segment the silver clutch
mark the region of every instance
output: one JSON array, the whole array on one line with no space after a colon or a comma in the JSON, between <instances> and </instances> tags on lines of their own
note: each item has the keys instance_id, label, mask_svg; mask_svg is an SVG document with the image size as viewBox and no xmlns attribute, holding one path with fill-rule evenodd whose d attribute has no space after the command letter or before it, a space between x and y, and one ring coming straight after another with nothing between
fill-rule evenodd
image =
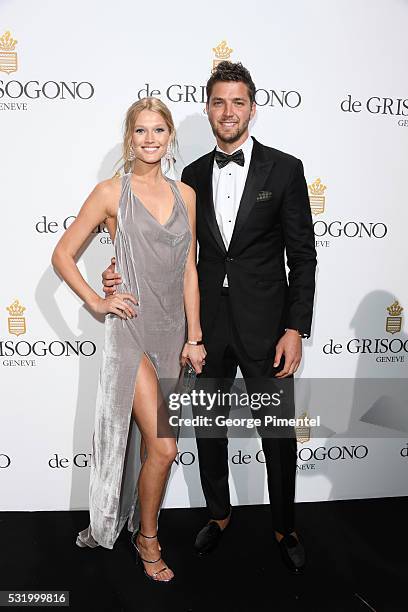
<instances>
[{"instance_id":1,"label":"silver clutch","mask_svg":"<svg viewBox=\"0 0 408 612\"><path fill-rule=\"evenodd\" d=\"M193 389L195 385L196 381L197 375L194 369L188 361L185 366L183 366L181 374L181 392L190 393Z\"/></svg>"}]
</instances>

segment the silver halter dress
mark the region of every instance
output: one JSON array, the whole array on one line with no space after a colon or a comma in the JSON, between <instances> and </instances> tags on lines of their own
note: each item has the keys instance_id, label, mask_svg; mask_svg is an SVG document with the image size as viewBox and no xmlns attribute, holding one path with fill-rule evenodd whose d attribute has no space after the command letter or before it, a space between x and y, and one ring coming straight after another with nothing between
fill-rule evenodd
<instances>
[{"instance_id":1,"label":"silver halter dress","mask_svg":"<svg viewBox=\"0 0 408 612\"><path fill-rule=\"evenodd\" d=\"M186 325L183 295L184 270L191 242L191 233L186 206L175 181L166 178L174 195L174 203L171 215L162 226L132 192L129 173L123 176L115 240L116 269L122 276L122 284L118 286L118 293L132 293L138 301L137 316L125 320L112 313L105 316L105 336L99 380L92 447L89 495L90 525L77 535L76 545L94 547L100 545L111 550L126 520L129 532L133 532L139 521L137 493L137 482L141 464L139 448L141 436L135 421L131 418L135 384L138 368L144 355L151 361L159 379L177 379L180 372L179 357L185 341Z\"/></svg>"}]
</instances>

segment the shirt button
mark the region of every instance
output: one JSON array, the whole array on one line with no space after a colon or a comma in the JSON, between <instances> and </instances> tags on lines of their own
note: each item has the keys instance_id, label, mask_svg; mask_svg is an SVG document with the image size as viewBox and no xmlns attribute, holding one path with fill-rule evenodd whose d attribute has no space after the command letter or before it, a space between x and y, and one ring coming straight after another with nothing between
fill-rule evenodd
<instances>
[{"instance_id":1,"label":"shirt button","mask_svg":"<svg viewBox=\"0 0 408 612\"><path fill-rule=\"evenodd\" d=\"M234 258L228 257L226 259L227 262L233 262L234 260Z\"/></svg>"}]
</instances>

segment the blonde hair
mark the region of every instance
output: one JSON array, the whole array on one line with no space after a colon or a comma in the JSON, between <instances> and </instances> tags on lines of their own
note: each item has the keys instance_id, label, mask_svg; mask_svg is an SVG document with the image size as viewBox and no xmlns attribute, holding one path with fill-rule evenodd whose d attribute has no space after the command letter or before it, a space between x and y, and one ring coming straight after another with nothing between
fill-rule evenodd
<instances>
[{"instance_id":1,"label":"blonde hair","mask_svg":"<svg viewBox=\"0 0 408 612\"><path fill-rule=\"evenodd\" d=\"M169 166L175 162L175 155L177 148L176 132L172 116L169 109L160 99L152 97L145 97L131 105L127 111L124 124L124 133L122 151L122 158L118 163L122 165L124 172L128 173L131 169L133 162L129 161L132 136L137 117L144 110L150 110L159 113L164 120L170 132L169 148L171 153L171 159L169 160Z\"/></svg>"}]
</instances>

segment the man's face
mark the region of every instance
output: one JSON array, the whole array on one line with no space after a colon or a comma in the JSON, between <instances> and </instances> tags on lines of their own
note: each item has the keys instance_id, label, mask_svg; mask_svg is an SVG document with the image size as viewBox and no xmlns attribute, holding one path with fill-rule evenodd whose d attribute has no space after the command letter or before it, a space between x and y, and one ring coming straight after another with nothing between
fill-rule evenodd
<instances>
[{"instance_id":1,"label":"man's face","mask_svg":"<svg viewBox=\"0 0 408 612\"><path fill-rule=\"evenodd\" d=\"M248 126L250 121L254 115L256 107L255 103L251 104L247 85L242 82L229 82L218 82L214 84L210 98L206 106L208 117L214 134L218 143L236 143L241 140L243 142L248 135Z\"/></svg>"}]
</instances>

